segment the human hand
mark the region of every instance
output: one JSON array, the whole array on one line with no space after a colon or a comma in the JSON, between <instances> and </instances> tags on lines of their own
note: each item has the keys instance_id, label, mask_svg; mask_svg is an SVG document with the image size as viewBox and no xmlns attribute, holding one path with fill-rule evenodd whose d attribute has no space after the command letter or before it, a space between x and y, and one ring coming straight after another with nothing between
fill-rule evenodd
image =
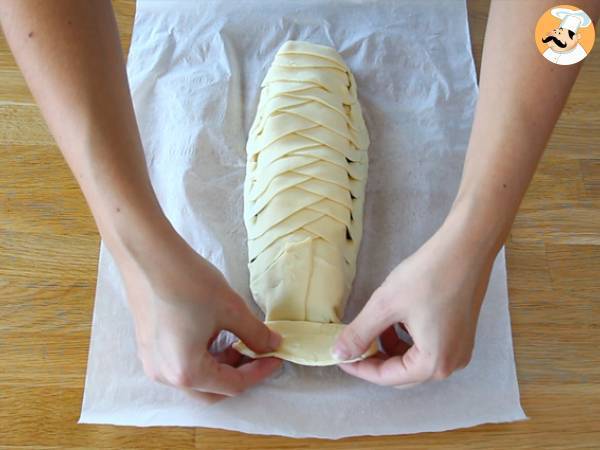
<instances>
[{"instance_id":1,"label":"human hand","mask_svg":"<svg viewBox=\"0 0 600 450\"><path fill-rule=\"evenodd\" d=\"M338 339L334 352L339 360L349 359L363 353L379 335L385 353L381 352L371 358L351 364L340 364L340 368L350 374L377 384L397 386L417 384L431 379L438 380L448 377L453 371L465 367L470 360L473 347L480 308L487 286L496 251L486 251L483 245L474 245L474 237L466 234L462 225L447 220L434 236L412 255L399 264L373 294L359 315L344 330ZM413 341L412 346L399 339L392 326L398 322L410 335Z\"/></svg>"},{"instance_id":2,"label":"human hand","mask_svg":"<svg viewBox=\"0 0 600 450\"><path fill-rule=\"evenodd\" d=\"M153 245L152 253L145 253L146 257L136 256L138 262L121 254L118 258L135 324L138 353L146 374L153 380L182 389L205 402L211 403L240 393L268 377L281 366L281 361L275 358L266 358L241 364L242 355L230 347L217 354L211 354L208 349L221 330L229 330L259 354L275 350L279 345L280 337L271 331L251 313L241 297L231 288L218 270L194 251L183 239L174 233Z\"/></svg>"}]
</instances>

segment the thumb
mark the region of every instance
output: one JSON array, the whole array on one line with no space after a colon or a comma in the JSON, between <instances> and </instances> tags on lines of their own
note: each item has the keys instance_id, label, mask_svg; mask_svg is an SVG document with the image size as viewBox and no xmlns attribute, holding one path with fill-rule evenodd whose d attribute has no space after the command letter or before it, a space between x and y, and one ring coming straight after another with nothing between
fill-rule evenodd
<instances>
[{"instance_id":1,"label":"thumb","mask_svg":"<svg viewBox=\"0 0 600 450\"><path fill-rule=\"evenodd\" d=\"M230 302L223 312L223 317L221 321L223 328L233 333L249 347L253 351L258 354L267 353L275 350L280 346L281 338L278 334L271 330L253 314L245 303L241 298L236 296L234 300Z\"/></svg>"},{"instance_id":2,"label":"thumb","mask_svg":"<svg viewBox=\"0 0 600 450\"><path fill-rule=\"evenodd\" d=\"M356 358L366 352L373 341L387 328L395 322L395 315L391 314L387 301L377 289L356 318L348 325L343 330L338 337L332 351L332 356L339 361L343 361Z\"/></svg>"}]
</instances>

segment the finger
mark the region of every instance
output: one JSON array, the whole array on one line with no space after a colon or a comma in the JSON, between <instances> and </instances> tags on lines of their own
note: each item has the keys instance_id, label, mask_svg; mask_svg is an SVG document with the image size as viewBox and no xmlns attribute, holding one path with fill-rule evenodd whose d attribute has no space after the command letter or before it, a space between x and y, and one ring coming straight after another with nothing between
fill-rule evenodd
<instances>
[{"instance_id":1,"label":"finger","mask_svg":"<svg viewBox=\"0 0 600 450\"><path fill-rule=\"evenodd\" d=\"M255 317L241 298L237 298L227 304L222 312L222 318L221 323L224 328L233 333L245 343L250 349L259 354L274 351L278 348L282 338L276 333L269 329L265 324Z\"/></svg>"},{"instance_id":2,"label":"finger","mask_svg":"<svg viewBox=\"0 0 600 450\"><path fill-rule=\"evenodd\" d=\"M153 381L174 388L184 391L188 395L200 401L200 403L207 406L215 403L228 397L221 394L213 394L215 393L197 391L193 389L179 386L175 386L167 381L162 375L158 374L153 377Z\"/></svg>"},{"instance_id":3,"label":"finger","mask_svg":"<svg viewBox=\"0 0 600 450\"><path fill-rule=\"evenodd\" d=\"M235 367L233 365L240 362L243 356L229 346L227 349L214 355L207 351L198 354L194 364L187 369L159 371L153 372L151 378L160 383L186 391L191 390L206 394L215 394L225 396L233 396L239 394L249 387L258 383L269 376L281 366L282 361L276 358L265 358Z\"/></svg>"},{"instance_id":4,"label":"finger","mask_svg":"<svg viewBox=\"0 0 600 450\"><path fill-rule=\"evenodd\" d=\"M190 389L184 389L187 395L196 399L203 405L211 405L224 399L228 398L227 396L218 394L201 392Z\"/></svg>"},{"instance_id":5,"label":"finger","mask_svg":"<svg viewBox=\"0 0 600 450\"><path fill-rule=\"evenodd\" d=\"M358 357L368 349L370 345L384 330L395 322L395 317L391 312L387 302L377 295L374 294L354 320L344 328L337 340L332 354L338 361L342 361Z\"/></svg>"},{"instance_id":6,"label":"finger","mask_svg":"<svg viewBox=\"0 0 600 450\"><path fill-rule=\"evenodd\" d=\"M261 358L242 365L236 368L226 364L221 364L213 359L213 364L209 366L200 390L206 392L217 393L229 396L234 396L239 394L248 388L254 386L270 376L282 366L282 360L275 358Z\"/></svg>"},{"instance_id":7,"label":"finger","mask_svg":"<svg viewBox=\"0 0 600 450\"><path fill-rule=\"evenodd\" d=\"M376 358L369 358L365 360L350 364L341 364L340 368L349 374L377 384L391 386L419 383L426 381L432 377L434 370L433 359L427 356L413 345L403 356L396 356L383 360Z\"/></svg>"}]
</instances>

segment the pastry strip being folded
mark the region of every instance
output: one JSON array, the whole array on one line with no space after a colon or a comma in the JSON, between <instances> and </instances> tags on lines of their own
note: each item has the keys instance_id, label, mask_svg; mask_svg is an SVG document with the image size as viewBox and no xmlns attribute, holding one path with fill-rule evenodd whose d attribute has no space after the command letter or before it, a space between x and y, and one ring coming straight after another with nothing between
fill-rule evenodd
<instances>
[{"instance_id":1,"label":"pastry strip being folded","mask_svg":"<svg viewBox=\"0 0 600 450\"><path fill-rule=\"evenodd\" d=\"M333 48L299 41L288 41L279 50L263 82L257 113L249 134L247 145L247 166L244 190L244 220L248 234L250 285L254 298L265 314L265 324L283 336L283 342L276 353L257 355L240 342L234 344L238 350L251 357L275 356L304 365L329 365L338 363L331 357L331 348L343 326L341 319L356 270L356 260L361 238L364 197L368 164L367 153L369 138L358 101L354 77L340 56ZM374 354L377 348L375 344L361 358Z\"/></svg>"}]
</instances>

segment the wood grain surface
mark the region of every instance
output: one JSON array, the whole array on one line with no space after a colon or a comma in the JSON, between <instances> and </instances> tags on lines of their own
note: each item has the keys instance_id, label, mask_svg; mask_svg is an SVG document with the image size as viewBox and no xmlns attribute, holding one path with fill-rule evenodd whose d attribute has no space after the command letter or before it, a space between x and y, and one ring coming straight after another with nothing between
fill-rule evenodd
<instances>
[{"instance_id":1,"label":"wood grain surface","mask_svg":"<svg viewBox=\"0 0 600 450\"><path fill-rule=\"evenodd\" d=\"M592 51L585 64L518 215L507 244L509 290L517 366L524 408L531 419L520 423L485 425L463 430L403 436L354 438L335 441L256 436L201 428L142 428L77 425L83 390L95 287L99 238L93 219L75 182L47 130L4 41L0 39L0 448L135 448L270 449L527 448L600 448L600 95L600 47ZM478 63L481 51L488 3L471 1L469 5L473 48ZM124 49L129 46L135 3L131 1L114 1Z\"/></svg>"}]
</instances>

